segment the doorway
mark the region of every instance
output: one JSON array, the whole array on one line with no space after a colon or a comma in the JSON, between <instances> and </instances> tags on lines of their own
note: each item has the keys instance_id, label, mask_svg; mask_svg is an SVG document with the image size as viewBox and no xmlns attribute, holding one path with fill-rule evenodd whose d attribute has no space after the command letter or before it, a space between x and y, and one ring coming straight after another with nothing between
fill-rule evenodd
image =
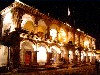
<instances>
[{"instance_id":1,"label":"doorway","mask_svg":"<svg viewBox=\"0 0 100 75\"><path fill-rule=\"evenodd\" d=\"M30 65L31 64L31 60L33 59L31 59L32 55L32 52L30 51L26 51L25 54L25 63L26 65Z\"/></svg>"}]
</instances>

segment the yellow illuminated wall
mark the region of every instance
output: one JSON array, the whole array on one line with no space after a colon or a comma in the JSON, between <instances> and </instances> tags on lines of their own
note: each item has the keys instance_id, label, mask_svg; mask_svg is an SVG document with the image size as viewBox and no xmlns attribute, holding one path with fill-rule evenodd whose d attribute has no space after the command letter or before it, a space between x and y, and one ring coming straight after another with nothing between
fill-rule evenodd
<instances>
[{"instance_id":1,"label":"yellow illuminated wall","mask_svg":"<svg viewBox=\"0 0 100 75\"><path fill-rule=\"evenodd\" d=\"M38 32L41 32L45 34L46 33L48 32L46 31L47 27L46 24L41 18L38 22L38 30L37 28Z\"/></svg>"},{"instance_id":2,"label":"yellow illuminated wall","mask_svg":"<svg viewBox=\"0 0 100 75\"><path fill-rule=\"evenodd\" d=\"M62 28L60 28L58 36L58 40L61 42L67 42L67 36L66 31Z\"/></svg>"},{"instance_id":3,"label":"yellow illuminated wall","mask_svg":"<svg viewBox=\"0 0 100 75\"><path fill-rule=\"evenodd\" d=\"M32 21L27 21L25 25L24 24L24 29L25 29L30 32L33 32L34 30L34 26Z\"/></svg>"},{"instance_id":4,"label":"yellow illuminated wall","mask_svg":"<svg viewBox=\"0 0 100 75\"><path fill-rule=\"evenodd\" d=\"M68 41L73 41L73 34L70 30L68 33Z\"/></svg>"}]
</instances>

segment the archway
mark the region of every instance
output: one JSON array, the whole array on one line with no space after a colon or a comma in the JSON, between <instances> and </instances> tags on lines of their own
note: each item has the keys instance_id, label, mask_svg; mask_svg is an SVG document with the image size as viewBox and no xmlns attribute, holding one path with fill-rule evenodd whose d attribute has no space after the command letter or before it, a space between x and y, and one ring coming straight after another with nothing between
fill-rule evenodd
<instances>
[{"instance_id":1,"label":"archway","mask_svg":"<svg viewBox=\"0 0 100 75\"><path fill-rule=\"evenodd\" d=\"M32 42L28 40L23 40L25 41L21 41L20 44L20 50L21 48L20 55L20 60L21 64L26 65L30 65L33 61L34 47L35 44Z\"/></svg>"},{"instance_id":2,"label":"archway","mask_svg":"<svg viewBox=\"0 0 100 75\"><path fill-rule=\"evenodd\" d=\"M52 59L52 64L55 65L59 65L59 62L61 61L59 61L61 57L61 52L60 48L59 48L56 46L51 46L50 49L52 53L52 57L51 61Z\"/></svg>"},{"instance_id":3,"label":"archway","mask_svg":"<svg viewBox=\"0 0 100 75\"><path fill-rule=\"evenodd\" d=\"M86 53L83 51L81 51L81 59L82 63L85 63L86 61Z\"/></svg>"},{"instance_id":4,"label":"archway","mask_svg":"<svg viewBox=\"0 0 100 75\"><path fill-rule=\"evenodd\" d=\"M75 57L76 62L80 63L79 62L79 55L80 55L78 50L75 50L76 59Z\"/></svg>"},{"instance_id":5,"label":"archway","mask_svg":"<svg viewBox=\"0 0 100 75\"><path fill-rule=\"evenodd\" d=\"M45 65L46 61L47 63L47 59L46 48L43 46L39 46L37 50L38 51L37 54L37 61L39 64L40 65Z\"/></svg>"},{"instance_id":6,"label":"archway","mask_svg":"<svg viewBox=\"0 0 100 75\"><path fill-rule=\"evenodd\" d=\"M21 27L26 30L30 32L34 32L34 28L35 20L34 16L32 16L28 14L24 14L22 17L22 20Z\"/></svg>"}]
</instances>

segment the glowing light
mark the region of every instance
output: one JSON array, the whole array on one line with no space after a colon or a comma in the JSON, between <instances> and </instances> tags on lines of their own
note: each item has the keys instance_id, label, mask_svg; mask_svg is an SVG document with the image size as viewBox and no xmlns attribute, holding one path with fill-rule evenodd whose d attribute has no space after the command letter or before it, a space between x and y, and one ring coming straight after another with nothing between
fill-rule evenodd
<instances>
[{"instance_id":1,"label":"glowing light","mask_svg":"<svg viewBox=\"0 0 100 75\"><path fill-rule=\"evenodd\" d=\"M92 52L91 54L89 51L88 56L92 56Z\"/></svg>"},{"instance_id":2,"label":"glowing light","mask_svg":"<svg viewBox=\"0 0 100 75\"><path fill-rule=\"evenodd\" d=\"M77 29L77 31L82 31L79 29Z\"/></svg>"},{"instance_id":3,"label":"glowing light","mask_svg":"<svg viewBox=\"0 0 100 75\"><path fill-rule=\"evenodd\" d=\"M89 47L89 41L85 41L84 44L85 47Z\"/></svg>"},{"instance_id":4,"label":"glowing light","mask_svg":"<svg viewBox=\"0 0 100 75\"><path fill-rule=\"evenodd\" d=\"M68 41L72 41L73 40L73 36L72 32L69 31L68 34Z\"/></svg>"},{"instance_id":5,"label":"glowing light","mask_svg":"<svg viewBox=\"0 0 100 75\"><path fill-rule=\"evenodd\" d=\"M71 57L73 52L71 51L69 51L69 57Z\"/></svg>"},{"instance_id":6,"label":"glowing light","mask_svg":"<svg viewBox=\"0 0 100 75\"><path fill-rule=\"evenodd\" d=\"M86 56L86 54L83 50L81 54L81 55Z\"/></svg>"},{"instance_id":7,"label":"glowing light","mask_svg":"<svg viewBox=\"0 0 100 75\"><path fill-rule=\"evenodd\" d=\"M45 47L40 46L39 48L38 46L37 52L38 50L37 55L37 61L39 64L44 63L46 63L47 58L46 49Z\"/></svg>"},{"instance_id":8,"label":"glowing light","mask_svg":"<svg viewBox=\"0 0 100 75\"><path fill-rule=\"evenodd\" d=\"M8 52L8 48L6 46L0 45L0 67L8 65L7 64L7 60Z\"/></svg>"},{"instance_id":9,"label":"glowing light","mask_svg":"<svg viewBox=\"0 0 100 75\"><path fill-rule=\"evenodd\" d=\"M62 42L66 42L67 41L66 36L66 31L65 33L64 29L61 28L58 36L59 36L59 40Z\"/></svg>"},{"instance_id":10,"label":"glowing light","mask_svg":"<svg viewBox=\"0 0 100 75\"><path fill-rule=\"evenodd\" d=\"M84 57L85 55L86 57L86 54L83 50L81 53L81 61L83 61Z\"/></svg>"},{"instance_id":11,"label":"glowing light","mask_svg":"<svg viewBox=\"0 0 100 75\"><path fill-rule=\"evenodd\" d=\"M79 55L79 51L77 49L75 52L76 55Z\"/></svg>"},{"instance_id":12,"label":"glowing light","mask_svg":"<svg viewBox=\"0 0 100 75\"><path fill-rule=\"evenodd\" d=\"M34 49L35 52L37 49L36 45L32 44L32 46Z\"/></svg>"},{"instance_id":13,"label":"glowing light","mask_svg":"<svg viewBox=\"0 0 100 75\"><path fill-rule=\"evenodd\" d=\"M52 49L56 51L56 52L60 54L61 52L59 48L55 46L53 46L49 48Z\"/></svg>"},{"instance_id":14,"label":"glowing light","mask_svg":"<svg viewBox=\"0 0 100 75\"><path fill-rule=\"evenodd\" d=\"M66 32L62 29L60 31L62 35L62 36L66 36Z\"/></svg>"},{"instance_id":15,"label":"glowing light","mask_svg":"<svg viewBox=\"0 0 100 75\"><path fill-rule=\"evenodd\" d=\"M69 62L72 62L73 57L73 53L70 49L69 54Z\"/></svg>"},{"instance_id":16,"label":"glowing light","mask_svg":"<svg viewBox=\"0 0 100 75\"><path fill-rule=\"evenodd\" d=\"M34 50L33 45L33 43L28 40L23 40L25 41L21 41L20 44L20 49L26 50L24 49Z\"/></svg>"},{"instance_id":17,"label":"glowing light","mask_svg":"<svg viewBox=\"0 0 100 75\"><path fill-rule=\"evenodd\" d=\"M96 53L94 53L93 56L96 56Z\"/></svg>"},{"instance_id":18,"label":"glowing light","mask_svg":"<svg viewBox=\"0 0 100 75\"><path fill-rule=\"evenodd\" d=\"M53 41L57 36L57 30L55 29L51 29L50 32L50 36L52 36Z\"/></svg>"},{"instance_id":19,"label":"glowing light","mask_svg":"<svg viewBox=\"0 0 100 75\"><path fill-rule=\"evenodd\" d=\"M20 2L20 0L16 0L14 1Z\"/></svg>"},{"instance_id":20,"label":"glowing light","mask_svg":"<svg viewBox=\"0 0 100 75\"><path fill-rule=\"evenodd\" d=\"M16 26L13 24L12 14L10 10L9 12L4 15L3 23L2 34L4 33L4 30L10 29L10 32L14 31Z\"/></svg>"},{"instance_id":21,"label":"glowing light","mask_svg":"<svg viewBox=\"0 0 100 75\"><path fill-rule=\"evenodd\" d=\"M27 14L25 14L22 16L22 20L21 27L25 27L23 26L25 25L27 21L31 21L34 25L34 22L35 18Z\"/></svg>"}]
</instances>

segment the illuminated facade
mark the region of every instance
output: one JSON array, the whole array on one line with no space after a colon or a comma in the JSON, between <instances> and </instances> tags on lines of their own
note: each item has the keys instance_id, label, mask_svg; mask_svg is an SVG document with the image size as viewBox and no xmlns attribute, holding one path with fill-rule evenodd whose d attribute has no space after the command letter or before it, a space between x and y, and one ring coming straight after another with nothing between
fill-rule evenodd
<instances>
[{"instance_id":1,"label":"illuminated facade","mask_svg":"<svg viewBox=\"0 0 100 75\"><path fill-rule=\"evenodd\" d=\"M7 59L11 60L10 61L13 65L16 64L14 67L23 66L36 66L47 65L54 66L73 65L90 64L94 64L95 60L95 48L96 50L95 43L95 39L92 37L86 34L82 31L79 29L75 29L71 27L68 23L64 23L62 22L51 18L42 13L40 13L38 9L33 8L19 1L15 1L15 2L0 12L0 13L2 17L1 26L2 24L2 33L3 43L0 48L0 66L8 65L7 64ZM7 36L4 40L4 35L5 37L7 34ZM8 47L10 51L9 53L8 52ZM6 57L8 57L8 54L9 54L9 58Z\"/></svg>"}]
</instances>

